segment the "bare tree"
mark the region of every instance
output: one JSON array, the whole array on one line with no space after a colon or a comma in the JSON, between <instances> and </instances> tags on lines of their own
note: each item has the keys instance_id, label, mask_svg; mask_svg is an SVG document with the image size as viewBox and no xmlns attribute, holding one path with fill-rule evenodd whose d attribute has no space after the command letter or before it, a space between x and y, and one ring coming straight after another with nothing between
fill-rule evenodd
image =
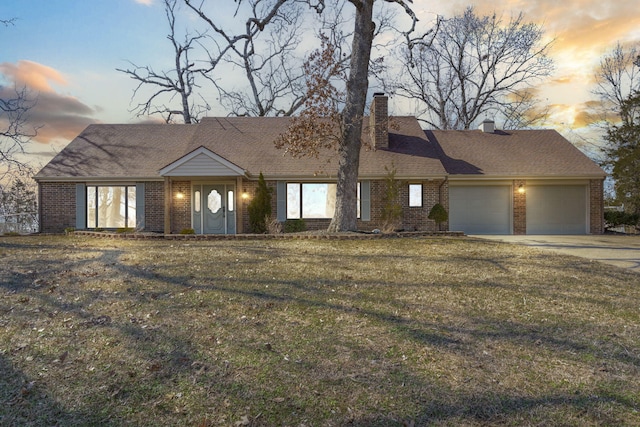
<instances>
[{"instance_id":1,"label":"bare tree","mask_svg":"<svg viewBox=\"0 0 640 427\"><path fill-rule=\"evenodd\" d=\"M518 123L526 116L525 110L531 107L533 92L526 92L533 84L550 75L554 65L548 54L552 42L543 42L544 31L541 26L525 22L522 14L505 23L497 14L479 17L472 7L468 7L463 14L441 21L432 43L410 44L403 49L401 78L394 80L391 84L392 91L415 102L419 119L432 128L445 129L469 129L475 121L488 114L508 116Z\"/></svg>"},{"instance_id":2,"label":"bare tree","mask_svg":"<svg viewBox=\"0 0 640 427\"><path fill-rule=\"evenodd\" d=\"M29 163L19 157L25 153L25 147L37 133L37 129L27 127L28 112L35 106L36 100L30 96L29 90L25 87L20 88L16 87L12 88L0 85L0 182L12 174L30 171ZM14 25L16 18L1 19L0 24L7 26Z\"/></svg>"},{"instance_id":3,"label":"bare tree","mask_svg":"<svg viewBox=\"0 0 640 427\"><path fill-rule=\"evenodd\" d=\"M213 19L211 11L206 9L204 2L192 0L184 0L186 5L199 16L213 34L215 34L228 49L228 53L223 60L235 70L241 70L246 79L246 86L232 87L224 83L220 83L212 73L205 74L218 90L220 102L232 115L245 116L291 116L301 108L306 90L301 65L303 59L296 57L295 51L300 43L303 29L304 2L320 13L324 8L324 2L281 0L238 0L234 18L239 22L238 14L245 13L244 31L235 31L223 28L218 21Z\"/></svg>"},{"instance_id":4,"label":"bare tree","mask_svg":"<svg viewBox=\"0 0 640 427\"><path fill-rule=\"evenodd\" d=\"M603 119L607 121L619 119L628 121L632 117L624 117L623 114L633 114L628 108L623 108L630 95L636 90L640 90L640 52L637 47L632 46L628 47L624 47L619 43L609 52L605 54L601 60L595 75L596 81L596 87L592 92L600 98L604 110Z\"/></svg>"},{"instance_id":5,"label":"bare tree","mask_svg":"<svg viewBox=\"0 0 640 427\"><path fill-rule=\"evenodd\" d=\"M31 178L32 170L24 170L22 171L14 171L10 179L4 180L0 180L0 234L10 232L28 233L37 231L38 227L37 196L37 186Z\"/></svg>"},{"instance_id":6,"label":"bare tree","mask_svg":"<svg viewBox=\"0 0 640 427\"><path fill-rule=\"evenodd\" d=\"M301 118L293 121L292 127L276 144L285 147L295 155L316 155L321 148L337 148L338 165L335 210L328 231L333 232L353 231L357 229L357 185L361 142L362 124L366 100L371 54L376 28L373 18L374 0L348 0L355 8L355 15L346 88L346 97L341 104L335 101L339 93L326 77L317 71L321 69L331 69L330 75L335 76L341 73L335 53L336 47L329 38L324 40L324 48L310 62L310 66L306 67L308 78L310 112L308 117L303 114ZM385 0L386 2L398 4L416 21L415 15L405 0ZM343 106L342 111L338 112L339 105Z\"/></svg>"},{"instance_id":7,"label":"bare tree","mask_svg":"<svg viewBox=\"0 0 640 427\"><path fill-rule=\"evenodd\" d=\"M174 67L169 71L156 71L150 66L139 66L131 62L133 68L127 69L117 69L139 82L133 93L132 100L138 96L141 89L150 86L155 88L154 92L145 100L137 104L133 110L137 116L144 116L158 114L162 116L167 123L174 122L174 115L182 116L183 122L187 124L198 122L199 118L210 109L209 105L201 96L199 101L194 100L195 95L194 88L200 87L196 82L197 77L213 71L229 48L228 46L219 50L215 57L210 57L207 67L197 67L195 62L190 58L190 52L207 37L205 33L199 33L195 35L186 34L183 41L178 41L176 34L176 14L177 0L164 0L166 15L170 30L167 38L171 43L174 53ZM172 102L176 96L179 100L179 108L173 108L165 102Z\"/></svg>"},{"instance_id":8,"label":"bare tree","mask_svg":"<svg viewBox=\"0 0 640 427\"><path fill-rule=\"evenodd\" d=\"M36 100L30 97L29 90L25 87L20 89L16 88L12 89L0 86L0 181L15 172L21 172L29 169L29 163L24 159L19 157L25 154L25 148L29 143L37 134L37 128L28 126L27 122L29 111L35 106Z\"/></svg>"},{"instance_id":9,"label":"bare tree","mask_svg":"<svg viewBox=\"0 0 640 427\"><path fill-rule=\"evenodd\" d=\"M520 129L529 128L541 123L544 123L549 116L550 106L542 104L537 96L538 92L535 88L528 87L520 90L516 90L507 96L508 102L503 103L500 113L504 121L502 129Z\"/></svg>"},{"instance_id":10,"label":"bare tree","mask_svg":"<svg viewBox=\"0 0 640 427\"><path fill-rule=\"evenodd\" d=\"M259 8L262 2L253 0L250 2L251 17L245 26L246 31L238 42L231 45L230 54L226 59L235 69L242 70L246 79L246 86L242 88L228 88L216 82L221 102L232 115L265 116L291 116L302 106L305 91L302 71L300 65L300 59L296 57L295 51L301 39L303 12L301 4L293 3L279 5L270 21L264 23L258 17L265 14L264 9ZM262 22L260 25L250 25L251 19Z\"/></svg>"}]
</instances>

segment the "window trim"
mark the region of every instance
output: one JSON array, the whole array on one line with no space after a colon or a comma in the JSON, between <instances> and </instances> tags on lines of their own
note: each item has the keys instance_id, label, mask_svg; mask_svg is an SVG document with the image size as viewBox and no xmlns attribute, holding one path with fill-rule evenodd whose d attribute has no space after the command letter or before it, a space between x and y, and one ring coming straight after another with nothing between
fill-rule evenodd
<instances>
[{"instance_id":1,"label":"window trim","mask_svg":"<svg viewBox=\"0 0 640 427\"><path fill-rule=\"evenodd\" d=\"M321 218L313 217L306 217L303 215L304 209L303 203L304 197L303 198L305 184L316 184L337 185L337 183L324 181L320 182L308 181L286 181L284 186L285 194L285 220L296 220L300 219L311 220L329 220L333 217L325 217ZM289 217L289 211L290 202L289 195L289 188L294 185L298 187L298 209L299 217ZM362 194L361 181L358 181L357 186L357 218L361 220L362 210Z\"/></svg>"},{"instance_id":2,"label":"window trim","mask_svg":"<svg viewBox=\"0 0 640 427\"><path fill-rule=\"evenodd\" d=\"M138 216L138 186L134 183L99 183L95 184L86 184L84 188L85 206L85 228L89 229L90 216L89 189L94 189L94 206L95 212L92 219L95 224L92 228L116 229L121 227L120 226L110 227L101 227L99 224L99 209L98 205L99 197L99 188L120 187L124 188L124 226L121 228L135 228L137 226ZM129 202L128 192L132 189L135 197L131 204ZM134 210L134 215L130 216L129 211L132 206ZM135 224L131 227L129 225L131 220Z\"/></svg>"}]
</instances>

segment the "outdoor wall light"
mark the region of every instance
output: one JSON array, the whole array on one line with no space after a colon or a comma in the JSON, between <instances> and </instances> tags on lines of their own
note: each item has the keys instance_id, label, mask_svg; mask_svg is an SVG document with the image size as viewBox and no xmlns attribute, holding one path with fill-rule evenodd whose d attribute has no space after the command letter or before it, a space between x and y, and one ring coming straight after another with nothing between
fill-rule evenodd
<instances>
[{"instance_id":1,"label":"outdoor wall light","mask_svg":"<svg viewBox=\"0 0 640 427\"><path fill-rule=\"evenodd\" d=\"M517 190L519 194L524 194L525 192L525 190L524 185L520 185Z\"/></svg>"},{"instance_id":2,"label":"outdoor wall light","mask_svg":"<svg viewBox=\"0 0 640 427\"><path fill-rule=\"evenodd\" d=\"M185 195L181 192L177 192L176 194L176 198L179 199L184 199Z\"/></svg>"},{"instance_id":3,"label":"outdoor wall light","mask_svg":"<svg viewBox=\"0 0 640 427\"><path fill-rule=\"evenodd\" d=\"M248 200L250 196L249 195L247 192L243 192L241 196L243 200Z\"/></svg>"}]
</instances>

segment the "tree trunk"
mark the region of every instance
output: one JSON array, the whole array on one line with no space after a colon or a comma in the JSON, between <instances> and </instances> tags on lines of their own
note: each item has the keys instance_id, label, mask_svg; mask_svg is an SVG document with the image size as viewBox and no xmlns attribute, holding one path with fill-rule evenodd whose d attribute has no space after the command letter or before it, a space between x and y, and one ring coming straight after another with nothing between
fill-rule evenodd
<instances>
[{"instance_id":1,"label":"tree trunk","mask_svg":"<svg viewBox=\"0 0 640 427\"><path fill-rule=\"evenodd\" d=\"M329 226L328 232L357 231L357 188L362 125L368 87L368 72L370 56L375 27L372 17L374 0L350 0L356 7L355 27L352 45L352 53L349 76L347 84L347 93L346 104L342 114L342 136L338 149L339 160L338 166L335 213Z\"/></svg>"}]
</instances>

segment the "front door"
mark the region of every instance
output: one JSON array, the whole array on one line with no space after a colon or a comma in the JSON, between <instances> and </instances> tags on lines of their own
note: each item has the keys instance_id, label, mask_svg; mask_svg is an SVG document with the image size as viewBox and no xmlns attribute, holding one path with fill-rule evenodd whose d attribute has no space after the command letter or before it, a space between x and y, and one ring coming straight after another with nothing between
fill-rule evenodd
<instances>
[{"instance_id":1,"label":"front door","mask_svg":"<svg viewBox=\"0 0 640 427\"><path fill-rule=\"evenodd\" d=\"M236 230L235 215L235 186L230 184L206 184L202 185L195 185L193 191L193 228L197 234L235 234Z\"/></svg>"}]
</instances>

